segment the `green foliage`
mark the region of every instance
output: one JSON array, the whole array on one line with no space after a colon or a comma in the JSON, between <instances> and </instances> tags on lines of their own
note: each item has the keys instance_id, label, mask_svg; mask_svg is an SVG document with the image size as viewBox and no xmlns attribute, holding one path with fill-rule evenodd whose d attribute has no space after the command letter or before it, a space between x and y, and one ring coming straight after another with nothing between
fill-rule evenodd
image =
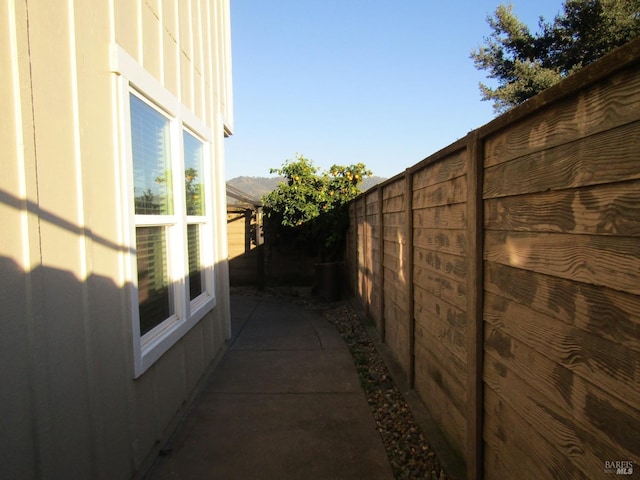
<instances>
[{"instance_id":1,"label":"green foliage","mask_svg":"<svg viewBox=\"0 0 640 480\"><path fill-rule=\"evenodd\" d=\"M556 83L568 75L593 62L612 50L640 35L640 0L566 0L563 6L563 13L556 16L552 22L545 22L544 17L539 19L540 32L532 34L529 28L515 16L511 5L500 5L487 20L493 33L484 39L484 44L470 53L477 69L488 71L488 77L498 81L498 87L493 88L481 83L480 87L482 100L494 100L494 111L501 113L521 103Z\"/></svg>"},{"instance_id":2,"label":"green foliage","mask_svg":"<svg viewBox=\"0 0 640 480\"><path fill-rule=\"evenodd\" d=\"M359 186L365 177L370 176L371 172L361 163L348 166L333 165L328 172L320 172L311 160L297 154L295 160L287 160L280 169L271 169L271 173L283 176L286 180L279 187L262 198L266 216L271 220L272 231L264 233L269 238L285 238L317 246L321 249L323 257L335 257L341 249L348 225L347 203L359 194Z\"/></svg>"}]
</instances>

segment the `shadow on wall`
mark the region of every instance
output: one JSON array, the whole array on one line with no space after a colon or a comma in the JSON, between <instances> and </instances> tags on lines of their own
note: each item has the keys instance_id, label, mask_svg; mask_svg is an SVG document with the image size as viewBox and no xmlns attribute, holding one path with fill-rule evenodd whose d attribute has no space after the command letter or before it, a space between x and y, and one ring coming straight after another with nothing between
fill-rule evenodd
<instances>
[{"instance_id":1,"label":"shadow on wall","mask_svg":"<svg viewBox=\"0 0 640 480\"><path fill-rule=\"evenodd\" d=\"M91 275L83 282L69 271L40 266L26 273L14 260L0 256L0 301L3 307L0 340L0 383L11 388L0 388L0 409L3 413L0 423L0 463L7 478L94 478L97 471L109 478L130 478L132 463L140 465L141 459L134 460L130 407L126 404L131 397L132 361L129 316L123 315L125 288L104 277ZM151 448L157 439L149 437L140 441L140 449Z\"/></svg>"},{"instance_id":2,"label":"shadow on wall","mask_svg":"<svg viewBox=\"0 0 640 480\"><path fill-rule=\"evenodd\" d=\"M201 321L154 364L153 369L134 380L131 294L135 287L130 283L120 284L111 277L94 274L81 278L70 269L52 267L40 264L54 246L43 240L32 251L36 265L27 271L12 257L0 256L0 303L2 307L0 327L0 401L0 462L4 478L130 478L145 470L156 455L161 441L167 438L226 334L215 321ZM39 207L36 203L0 191L0 207L3 218L16 225L17 215L29 215L37 230L32 235L48 239L54 229L66 233L73 243L85 237L91 247L88 258L105 262L131 250ZM20 253L20 231L7 229L2 233L3 252L10 249ZM69 260L76 263L82 252L70 245Z\"/></svg>"},{"instance_id":3,"label":"shadow on wall","mask_svg":"<svg viewBox=\"0 0 640 480\"><path fill-rule=\"evenodd\" d=\"M27 212L38 217L39 221L51 224L80 237L90 238L92 242L103 246L111 250L129 253L135 253L134 249L123 246L99 235L85 227L81 227L62 218L56 214L44 209L33 201L21 199L5 191L0 190L0 203L7 206L23 212Z\"/></svg>"},{"instance_id":4,"label":"shadow on wall","mask_svg":"<svg viewBox=\"0 0 640 480\"><path fill-rule=\"evenodd\" d=\"M142 376L134 380L132 328L128 297L132 284L118 285L105 276L91 275L82 281L69 271L47 267L38 267L27 273L12 259L0 255L0 303L3 309L0 325L0 385L0 412L0 462L3 478L130 478L145 471L155 459L158 450L171 433L217 350L216 338L222 341L223 334L213 322L203 320L169 350Z\"/></svg>"}]
</instances>

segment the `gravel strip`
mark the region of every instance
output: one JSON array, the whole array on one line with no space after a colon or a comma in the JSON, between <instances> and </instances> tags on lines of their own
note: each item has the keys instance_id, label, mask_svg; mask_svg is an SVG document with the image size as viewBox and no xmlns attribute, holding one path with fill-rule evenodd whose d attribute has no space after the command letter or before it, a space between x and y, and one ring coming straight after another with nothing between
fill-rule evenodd
<instances>
[{"instance_id":1,"label":"gravel strip","mask_svg":"<svg viewBox=\"0 0 640 480\"><path fill-rule=\"evenodd\" d=\"M234 288L231 293L281 298L296 304L301 304L324 315L336 328L348 346L353 358L360 380L394 473L396 480L419 479L444 480L449 478L442 468L434 452L426 440L407 403L391 377L385 364L357 314L345 302L327 303L295 291L270 290L261 292L255 290Z\"/></svg>"},{"instance_id":2,"label":"gravel strip","mask_svg":"<svg viewBox=\"0 0 640 480\"><path fill-rule=\"evenodd\" d=\"M438 461L436 455L424 437L420 427L415 421L408 404L394 383L385 364L370 338L358 315L347 305L341 305L334 308L324 310L324 314L337 329L347 344L352 354L363 389L365 393L395 476L396 480L415 479L423 479L444 480L448 478Z\"/></svg>"}]
</instances>

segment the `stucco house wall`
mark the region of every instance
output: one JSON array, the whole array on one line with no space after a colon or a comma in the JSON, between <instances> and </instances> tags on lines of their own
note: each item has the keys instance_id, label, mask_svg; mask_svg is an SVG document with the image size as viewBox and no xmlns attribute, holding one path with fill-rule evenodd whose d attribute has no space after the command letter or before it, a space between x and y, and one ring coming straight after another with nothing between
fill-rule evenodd
<instances>
[{"instance_id":1,"label":"stucco house wall","mask_svg":"<svg viewBox=\"0 0 640 480\"><path fill-rule=\"evenodd\" d=\"M233 131L228 0L124 0L96 1L6 0L0 4L0 159L0 412L0 469L2 478L31 479L125 479L142 475L171 431L229 336L229 313L223 139ZM131 133L128 97L133 93L163 108L199 136L204 147L205 216L199 217L207 241L201 251L203 288L197 304L184 298L170 324L144 337L137 322L136 224L147 217L134 216L131 187ZM169 289L184 290L186 279L173 275ZM187 267L172 263L169 275ZM188 217L174 214L178 226Z\"/></svg>"}]
</instances>

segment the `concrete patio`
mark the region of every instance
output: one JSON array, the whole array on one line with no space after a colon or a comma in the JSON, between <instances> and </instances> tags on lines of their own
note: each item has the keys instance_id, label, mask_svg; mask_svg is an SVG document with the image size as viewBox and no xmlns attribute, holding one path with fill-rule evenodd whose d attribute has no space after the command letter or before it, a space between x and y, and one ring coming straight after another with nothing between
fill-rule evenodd
<instances>
[{"instance_id":1,"label":"concrete patio","mask_svg":"<svg viewBox=\"0 0 640 480\"><path fill-rule=\"evenodd\" d=\"M337 331L322 315L288 301L275 298L232 295L232 343L178 431L148 475L149 480L181 479L185 480L216 479L232 480L265 479L372 479L393 479L393 473L357 375L351 355Z\"/></svg>"}]
</instances>

